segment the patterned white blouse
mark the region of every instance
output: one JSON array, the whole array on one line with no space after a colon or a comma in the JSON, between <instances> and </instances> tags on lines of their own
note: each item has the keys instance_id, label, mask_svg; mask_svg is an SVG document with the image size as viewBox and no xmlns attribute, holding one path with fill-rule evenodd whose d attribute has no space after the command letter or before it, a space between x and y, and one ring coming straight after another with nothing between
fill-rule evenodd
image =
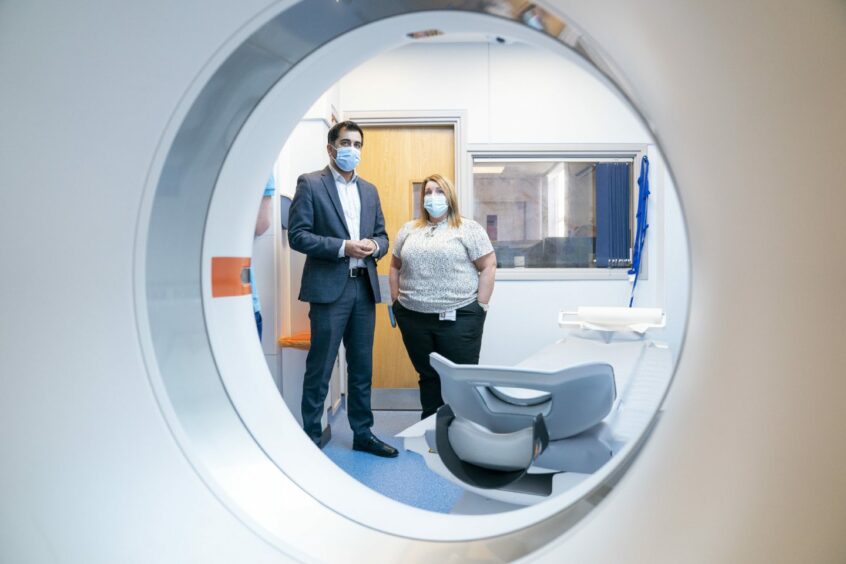
<instances>
[{"instance_id":1,"label":"patterned white blouse","mask_svg":"<svg viewBox=\"0 0 846 564\"><path fill-rule=\"evenodd\" d=\"M414 225L414 221L406 223L398 232L393 248L393 254L402 261L399 277L399 300L402 306L410 310L422 313L442 313L463 307L477 300L479 277L474 261L494 251L490 240L484 229L475 220L463 218L459 228L451 227L447 220L421 228Z\"/></svg>"}]
</instances>

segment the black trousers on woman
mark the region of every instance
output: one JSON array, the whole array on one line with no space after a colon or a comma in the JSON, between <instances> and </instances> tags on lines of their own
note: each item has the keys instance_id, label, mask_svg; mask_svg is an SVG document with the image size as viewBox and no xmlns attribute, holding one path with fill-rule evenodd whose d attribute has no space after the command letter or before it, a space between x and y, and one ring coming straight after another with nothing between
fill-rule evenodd
<instances>
[{"instance_id":1,"label":"black trousers on woman","mask_svg":"<svg viewBox=\"0 0 846 564\"><path fill-rule=\"evenodd\" d=\"M441 394L441 386L439 376L429 363L429 353L436 352L457 364L478 364L484 324L486 313L478 303L474 302L457 310L455 321L441 321L438 314L419 313L404 307L396 300L393 305L393 311L410 359L419 376L420 399L422 407L421 419L433 414L444 404Z\"/></svg>"}]
</instances>

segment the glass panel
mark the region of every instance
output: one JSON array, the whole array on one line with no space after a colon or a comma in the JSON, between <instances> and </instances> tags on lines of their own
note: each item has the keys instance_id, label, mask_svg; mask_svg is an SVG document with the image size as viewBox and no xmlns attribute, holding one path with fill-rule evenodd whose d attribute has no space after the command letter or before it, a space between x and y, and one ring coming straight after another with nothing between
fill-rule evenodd
<instances>
[{"instance_id":1,"label":"glass panel","mask_svg":"<svg viewBox=\"0 0 846 564\"><path fill-rule=\"evenodd\" d=\"M498 268L595 268L596 210L595 170L597 162L584 159L569 161L560 159L543 161L536 159L522 161L508 160L476 162L473 170L474 217L486 229L496 251Z\"/></svg>"},{"instance_id":2,"label":"glass panel","mask_svg":"<svg viewBox=\"0 0 846 564\"><path fill-rule=\"evenodd\" d=\"M420 204L421 198L421 193L423 185L423 181L412 181L412 196L411 200L412 204L412 209L411 218L417 218L421 217L422 212Z\"/></svg>"}]
</instances>

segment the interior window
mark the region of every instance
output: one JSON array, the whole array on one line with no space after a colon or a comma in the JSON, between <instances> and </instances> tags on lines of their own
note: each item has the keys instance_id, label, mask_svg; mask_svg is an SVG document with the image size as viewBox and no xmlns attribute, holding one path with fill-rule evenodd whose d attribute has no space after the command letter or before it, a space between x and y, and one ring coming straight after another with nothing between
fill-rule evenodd
<instances>
[{"instance_id":1,"label":"interior window","mask_svg":"<svg viewBox=\"0 0 846 564\"><path fill-rule=\"evenodd\" d=\"M474 217L486 230L495 248L498 268L627 268L631 267L634 157L627 159L510 157L497 159L474 157L473 172L473 203Z\"/></svg>"}]
</instances>

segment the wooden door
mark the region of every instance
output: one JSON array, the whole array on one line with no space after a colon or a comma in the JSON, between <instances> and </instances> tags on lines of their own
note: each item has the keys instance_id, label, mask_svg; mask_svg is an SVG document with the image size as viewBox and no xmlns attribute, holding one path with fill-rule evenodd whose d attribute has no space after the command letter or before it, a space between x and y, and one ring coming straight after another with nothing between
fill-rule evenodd
<instances>
[{"instance_id":1,"label":"wooden door","mask_svg":"<svg viewBox=\"0 0 846 564\"><path fill-rule=\"evenodd\" d=\"M455 175L455 157L454 132L452 126L413 126L364 127L364 143L361 162L356 170L360 176L375 184L378 189L385 218L388 237L392 244L401 226L412 218L413 201L412 197L413 183L419 183L429 175L438 173L454 181ZM378 388L417 388L418 377L409 360L398 328L391 327L385 305L379 304L377 309L373 359L373 387ZM384 301L389 301L387 278L389 271L391 247L389 254L377 266L382 283Z\"/></svg>"}]
</instances>

